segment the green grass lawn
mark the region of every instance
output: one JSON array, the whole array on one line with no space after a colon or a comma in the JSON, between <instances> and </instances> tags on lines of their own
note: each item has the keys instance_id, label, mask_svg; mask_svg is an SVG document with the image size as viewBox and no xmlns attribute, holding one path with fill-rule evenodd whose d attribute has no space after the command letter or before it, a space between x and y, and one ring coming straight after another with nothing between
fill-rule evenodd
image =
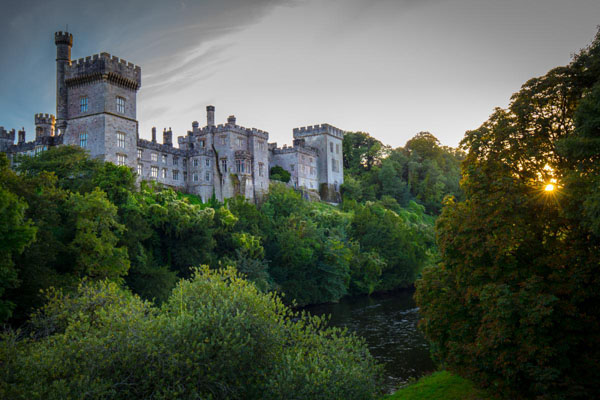
<instances>
[{"instance_id":1,"label":"green grass lawn","mask_svg":"<svg viewBox=\"0 0 600 400\"><path fill-rule=\"evenodd\" d=\"M488 400L492 398L484 392L475 388L471 382L465 379L445 371L440 371L424 377L415 383L399 390L391 395L384 397L385 400Z\"/></svg>"}]
</instances>

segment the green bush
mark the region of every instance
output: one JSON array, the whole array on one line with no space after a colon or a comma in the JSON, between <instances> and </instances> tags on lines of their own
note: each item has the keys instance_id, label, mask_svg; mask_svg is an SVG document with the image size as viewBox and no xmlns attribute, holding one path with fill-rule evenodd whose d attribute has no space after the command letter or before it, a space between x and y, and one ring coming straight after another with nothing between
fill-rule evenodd
<instances>
[{"instance_id":1,"label":"green bush","mask_svg":"<svg viewBox=\"0 0 600 400\"><path fill-rule=\"evenodd\" d=\"M165 303L159 308L108 281L82 283L75 294L67 295L54 291L48 293L49 302L31 320L31 334L24 338L22 333L11 331L4 334L0 347L0 398L21 399L130 399L134 398L179 399L203 398L274 399L374 399L379 383L379 369L362 340L343 331L324 327L324 319L291 312L276 295L260 293L254 285L242 279L232 268L215 272L203 267L195 272L189 280L181 280Z\"/></svg>"},{"instance_id":2,"label":"green bush","mask_svg":"<svg viewBox=\"0 0 600 400\"><path fill-rule=\"evenodd\" d=\"M280 182L288 183L290 180L291 176L290 172L279 166L275 166L270 169L270 179L275 180L282 181Z\"/></svg>"}]
</instances>

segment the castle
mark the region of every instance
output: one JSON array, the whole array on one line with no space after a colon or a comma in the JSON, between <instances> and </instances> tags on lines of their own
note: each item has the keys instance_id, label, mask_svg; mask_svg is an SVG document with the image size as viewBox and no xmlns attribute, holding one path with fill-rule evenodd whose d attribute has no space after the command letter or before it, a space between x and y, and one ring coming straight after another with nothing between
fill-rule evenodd
<instances>
[{"instance_id":1,"label":"castle","mask_svg":"<svg viewBox=\"0 0 600 400\"><path fill-rule=\"evenodd\" d=\"M35 114L35 140L25 142L25 130L19 130L15 145L15 130L7 131L0 126L0 151L7 153L12 161L17 154L35 155L53 146L74 145L84 148L94 157L132 168L137 174L139 180L154 180L177 190L198 195L205 201L214 195L220 201L240 194L256 202L269 189L269 168L278 165L290 172L291 178L289 185L318 193L323 200L333 202L339 201L339 188L343 181L342 143L344 131L327 124L316 125L293 129L293 146L279 148L276 143L268 143L269 133L262 130L238 126L234 115L229 116L225 124L215 125L215 106L206 106L206 125L202 128L196 120L186 135L177 137L178 148L173 145L173 134L171 128L162 130L162 143L157 143L156 128L152 128L152 141L140 139L138 129L136 95L141 86L141 67L105 53L71 61L73 35L67 32L55 32L55 42L57 49L56 68L56 115Z\"/></svg>"}]
</instances>

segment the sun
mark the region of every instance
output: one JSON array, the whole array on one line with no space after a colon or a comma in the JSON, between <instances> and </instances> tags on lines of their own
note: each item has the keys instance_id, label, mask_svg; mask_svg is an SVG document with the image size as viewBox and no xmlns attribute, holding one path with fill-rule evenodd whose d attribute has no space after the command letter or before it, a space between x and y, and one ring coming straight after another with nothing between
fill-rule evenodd
<instances>
[{"instance_id":1,"label":"sun","mask_svg":"<svg viewBox=\"0 0 600 400\"><path fill-rule=\"evenodd\" d=\"M555 189L555 185L551 183L549 184L547 184L544 189L547 192L553 192Z\"/></svg>"}]
</instances>

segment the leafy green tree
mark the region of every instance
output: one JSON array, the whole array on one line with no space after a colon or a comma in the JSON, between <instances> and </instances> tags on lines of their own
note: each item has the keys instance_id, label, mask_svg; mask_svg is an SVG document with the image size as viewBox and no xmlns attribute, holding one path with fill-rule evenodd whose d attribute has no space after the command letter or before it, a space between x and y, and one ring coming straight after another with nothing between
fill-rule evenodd
<instances>
[{"instance_id":1,"label":"leafy green tree","mask_svg":"<svg viewBox=\"0 0 600 400\"><path fill-rule=\"evenodd\" d=\"M270 179L280 181L286 183L290 182L291 176L290 172L279 166L275 166L270 169L270 174L269 172Z\"/></svg>"},{"instance_id":2,"label":"leafy green tree","mask_svg":"<svg viewBox=\"0 0 600 400\"><path fill-rule=\"evenodd\" d=\"M421 326L432 343L432 353L444 366L494 390L506 398L586 399L600 397L600 349L599 280L597 271L600 264L600 237L597 230L599 154L598 147L600 112L598 83L600 75L600 32L591 46L581 52L568 66L555 68L542 77L531 79L513 97L508 110L496 109L488 121L476 130L467 132L462 144L469 151L463 166L463 187L466 197L464 201L447 200L436 226L442 263L426 270L417 286L417 300L423 317ZM545 191L545 186L553 182L557 190Z\"/></svg>"},{"instance_id":3,"label":"leafy green tree","mask_svg":"<svg viewBox=\"0 0 600 400\"><path fill-rule=\"evenodd\" d=\"M148 398L169 398L192 399L202 398L279 399L378 399L381 370L370 355L363 340L340 330L326 327L324 319L294 312L284 306L277 296L262 293L232 270L212 271L205 267L195 272L190 279L181 280L161 309L110 282L85 282L73 295L49 291L49 302L32 320L33 331L31 337L19 337L17 331L4 333L0 346L0 397L14 399L110 398L115 399Z\"/></svg>"},{"instance_id":4,"label":"leafy green tree","mask_svg":"<svg viewBox=\"0 0 600 400\"><path fill-rule=\"evenodd\" d=\"M3 322L10 317L15 306L14 302L3 299L6 289L11 288L17 288L20 283L18 277L18 271L13 260L14 255L19 254L34 240L36 231L31 222L25 218L25 212L27 205L15 195L4 188L4 184L8 175L13 175L8 166L8 161L5 154L0 154L0 322Z\"/></svg>"}]
</instances>

